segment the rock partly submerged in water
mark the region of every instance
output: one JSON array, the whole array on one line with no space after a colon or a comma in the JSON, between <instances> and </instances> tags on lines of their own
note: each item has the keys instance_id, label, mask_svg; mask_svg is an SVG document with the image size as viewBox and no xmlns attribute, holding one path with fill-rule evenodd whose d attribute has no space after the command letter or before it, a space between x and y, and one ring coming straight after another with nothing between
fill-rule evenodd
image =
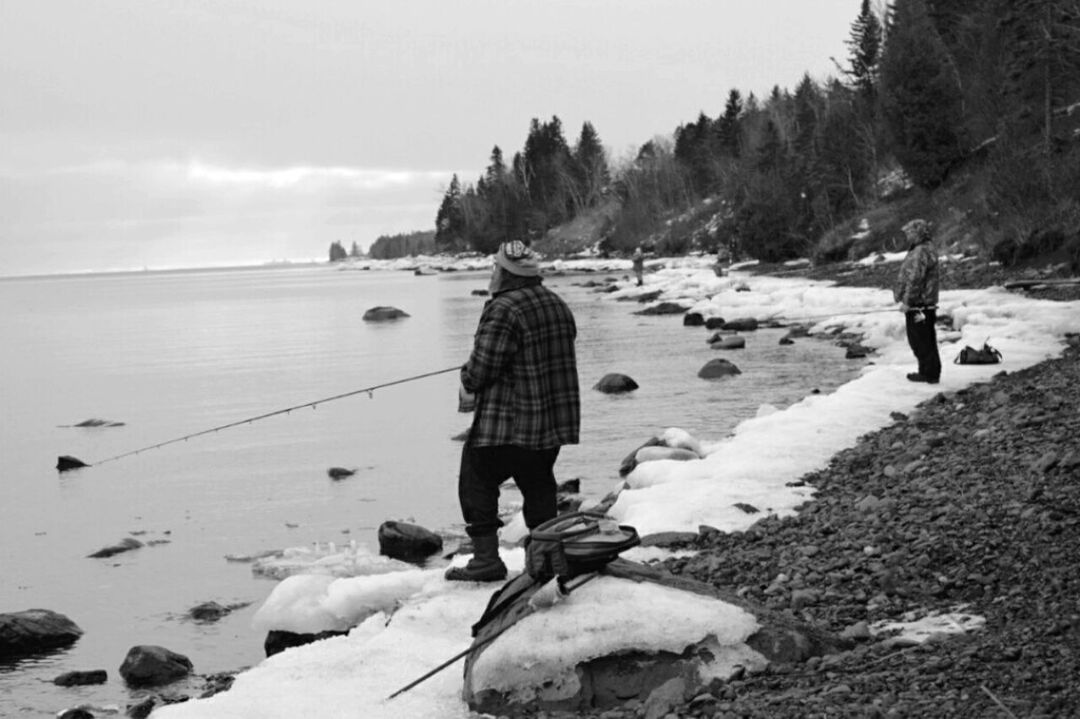
<instances>
[{"instance_id":1,"label":"rock partly submerged in water","mask_svg":"<svg viewBox=\"0 0 1080 719\"><path fill-rule=\"evenodd\" d=\"M58 457L56 469L63 472L78 468L90 466L90 465L75 457L68 455L62 455Z\"/></svg>"},{"instance_id":2,"label":"rock partly submerged in water","mask_svg":"<svg viewBox=\"0 0 1080 719\"><path fill-rule=\"evenodd\" d=\"M443 541L441 537L428 529L414 524L392 520L387 520L380 525L377 534L381 554L405 562L420 562L443 549Z\"/></svg>"},{"instance_id":3,"label":"rock partly submerged in water","mask_svg":"<svg viewBox=\"0 0 1080 719\"><path fill-rule=\"evenodd\" d=\"M129 650L119 670L120 674L129 685L135 687L146 687L159 686L182 678L192 673L193 665L189 658L163 647L155 645L138 645Z\"/></svg>"},{"instance_id":4,"label":"rock partly submerged in water","mask_svg":"<svg viewBox=\"0 0 1080 719\"><path fill-rule=\"evenodd\" d=\"M362 318L365 321L381 322L382 321L391 321L411 316L409 314L400 309L390 306L377 306L366 310Z\"/></svg>"},{"instance_id":5,"label":"rock partly submerged in water","mask_svg":"<svg viewBox=\"0 0 1080 719\"><path fill-rule=\"evenodd\" d=\"M67 646L73 643L83 634L83 630L65 615L47 609L30 609L17 612L0 614L0 658L12 658L32 655Z\"/></svg>"},{"instance_id":6,"label":"rock partly submerged in water","mask_svg":"<svg viewBox=\"0 0 1080 719\"><path fill-rule=\"evenodd\" d=\"M717 358L708 361L698 372L698 377L705 379L713 379L742 374L736 365L725 359Z\"/></svg>"},{"instance_id":7,"label":"rock partly submerged in water","mask_svg":"<svg viewBox=\"0 0 1080 719\"><path fill-rule=\"evenodd\" d=\"M107 558L125 552L140 548L144 546L142 542L131 537L126 537L118 543L104 547L88 555L87 558Z\"/></svg>"},{"instance_id":8,"label":"rock partly submerged in water","mask_svg":"<svg viewBox=\"0 0 1080 719\"><path fill-rule=\"evenodd\" d=\"M616 394L629 392L638 389L639 385L631 378L625 374L615 373L608 373L601 378L592 388L606 394Z\"/></svg>"}]
</instances>

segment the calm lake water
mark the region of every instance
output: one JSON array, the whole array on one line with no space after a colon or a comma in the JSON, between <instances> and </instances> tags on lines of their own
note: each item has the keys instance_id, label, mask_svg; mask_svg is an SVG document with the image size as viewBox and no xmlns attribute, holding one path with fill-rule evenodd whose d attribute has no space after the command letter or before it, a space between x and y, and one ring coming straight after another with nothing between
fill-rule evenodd
<instances>
[{"instance_id":1,"label":"calm lake water","mask_svg":"<svg viewBox=\"0 0 1080 719\"><path fill-rule=\"evenodd\" d=\"M55 470L56 456L70 454L92 463L139 448L268 412L460 364L466 359L483 299L470 293L487 286L486 272L416 276L409 272L347 271L315 266L253 269L0 279L0 613L45 607L70 616L86 633L69 650L0 666L0 717L45 717L82 702L123 707L141 695L124 687L117 670L130 646L157 643L188 656L202 675L248 667L263 658L262 639L250 626L251 616L275 585L225 555L354 540L377 550L375 530L386 519L407 519L449 535L462 533L455 489L460 444L451 438L467 428L469 416L456 413L457 374L442 374L254 422L62 475ZM634 317L639 304L615 302L582 286L587 277L565 276L546 280L573 306L579 326L579 370L583 392L582 445L565 449L555 469L560 479L581 477L584 494L601 497L617 485L620 459L665 426L678 426L707 441L721 438L765 403L784 407L816 389L831 391L859 368L830 343L809 340L781 348L782 329L748 334L747 349L728 355L745 374L713 383L696 378L697 369L719 353L707 347L705 329L682 327L680 317ZM187 610L205 601L252 604L213 625L184 620ZM588 389L606 372L628 373L642 386L629 396L609 397ZM107 669L107 685L62 689L50 682L65 671ZM132 534L149 546L103 560L85 556ZM365 323L360 316L376 304L398 306L411 316L393 323ZM334 482L325 472L331 466L358 468L354 477ZM119 427L67 427L93 417L125 424Z\"/></svg>"}]
</instances>

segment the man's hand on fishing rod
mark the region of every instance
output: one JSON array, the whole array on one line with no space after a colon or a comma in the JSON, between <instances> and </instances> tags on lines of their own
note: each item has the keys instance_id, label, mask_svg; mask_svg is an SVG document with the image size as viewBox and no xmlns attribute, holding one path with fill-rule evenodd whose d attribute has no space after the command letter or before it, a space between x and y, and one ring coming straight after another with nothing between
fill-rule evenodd
<instances>
[{"instance_id":1,"label":"man's hand on fishing rod","mask_svg":"<svg viewBox=\"0 0 1080 719\"><path fill-rule=\"evenodd\" d=\"M459 384L458 396L459 402L458 407L458 411L464 413L474 412L476 399L476 394L465 389L464 385Z\"/></svg>"}]
</instances>

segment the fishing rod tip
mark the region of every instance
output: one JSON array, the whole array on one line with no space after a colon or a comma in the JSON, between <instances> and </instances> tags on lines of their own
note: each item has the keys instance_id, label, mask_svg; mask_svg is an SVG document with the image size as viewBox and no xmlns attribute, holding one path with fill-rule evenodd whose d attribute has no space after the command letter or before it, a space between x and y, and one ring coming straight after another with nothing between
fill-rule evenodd
<instances>
[{"instance_id":1,"label":"fishing rod tip","mask_svg":"<svg viewBox=\"0 0 1080 719\"><path fill-rule=\"evenodd\" d=\"M83 467L92 466L75 457L68 455L62 455L58 457L56 468L59 472L64 472Z\"/></svg>"}]
</instances>

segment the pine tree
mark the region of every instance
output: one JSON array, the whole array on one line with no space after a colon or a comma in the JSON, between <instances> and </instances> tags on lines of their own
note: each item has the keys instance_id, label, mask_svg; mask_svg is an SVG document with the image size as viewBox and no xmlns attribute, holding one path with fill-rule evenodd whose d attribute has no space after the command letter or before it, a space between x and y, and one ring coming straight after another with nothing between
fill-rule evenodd
<instances>
[{"instance_id":1,"label":"pine tree","mask_svg":"<svg viewBox=\"0 0 1080 719\"><path fill-rule=\"evenodd\" d=\"M892 138L892 146L898 161L915 183L925 188L935 187L942 181L950 168L963 155L960 133L963 126L962 99L955 68L926 10L923 0L897 0L894 6L881 64L881 92L883 118Z\"/></svg>"},{"instance_id":2,"label":"pine tree","mask_svg":"<svg viewBox=\"0 0 1080 719\"><path fill-rule=\"evenodd\" d=\"M721 152L733 158L739 158L741 150L741 130L739 120L743 110L741 94L738 89L732 89L729 93L724 112L716 122L716 132Z\"/></svg>"},{"instance_id":3,"label":"pine tree","mask_svg":"<svg viewBox=\"0 0 1080 719\"><path fill-rule=\"evenodd\" d=\"M1049 153L1052 148L1055 108L1080 101L1080 3L1075 0L1013 0L1001 20L1006 59L1005 92L1013 107L1013 118L1022 125L1038 131L1042 136L1044 152Z\"/></svg>"},{"instance_id":4,"label":"pine tree","mask_svg":"<svg viewBox=\"0 0 1080 719\"><path fill-rule=\"evenodd\" d=\"M586 120L583 124L572 154L574 178L578 186L577 193L583 207L592 207L597 203L610 180L609 170L604 149L597 132L592 124Z\"/></svg>"},{"instance_id":5,"label":"pine tree","mask_svg":"<svg viewBox=\"0 0 1080 719\"><path fill-rule=\"evenodd\" d=\"M872 104L876 93L877 75L883 37L883 26L876 14L871 9L869 0L862 0L861 11L851 27L850 37L847 43L851 51L849 76L853 84L865 101Z\"/></svg>"},{"instance_id":6,"label":"pine tree","mask_svg":"<svg viewBox=\"0 0 1080 719\"><path fill-rule=\"evenodd\" d=\"M436 216L436 231L435 242L440 251L454 251L465 247L465 221L464 217L462 193L458 176L454 173Z\"/></svg>"}]
</instances>

